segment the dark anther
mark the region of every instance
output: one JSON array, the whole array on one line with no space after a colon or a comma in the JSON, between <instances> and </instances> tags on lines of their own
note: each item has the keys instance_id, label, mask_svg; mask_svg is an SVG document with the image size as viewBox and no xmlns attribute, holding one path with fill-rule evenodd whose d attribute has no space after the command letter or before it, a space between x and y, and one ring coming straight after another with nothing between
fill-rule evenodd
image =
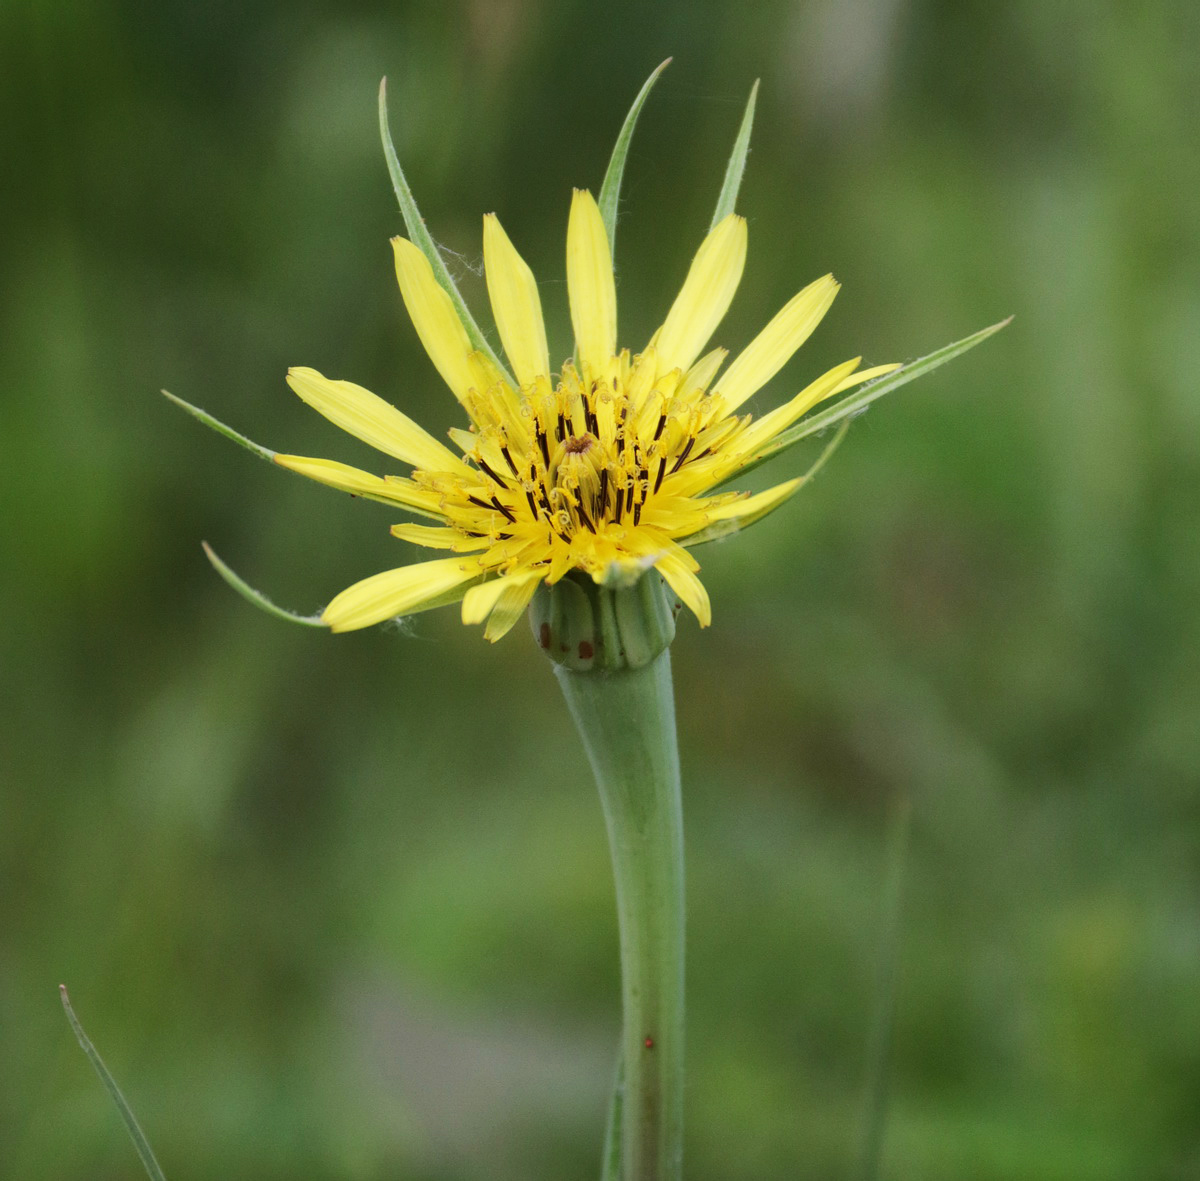
<instances>
[{"instance_id":1,"label":"dark anther","mask_svg":"<svg viewBox=\"0 0 1200 1181\"><path fill-rule=\"evenodd\" d=\"M493 470L481 456L477 461L480 468L485 473L496 483L505 488L509 487L508 482L493 471Z\"/></svg>"},{"instance_id":2,"label":"dark anther","mask_svg":"<svg viewBox=\"0 0 1200 1181\"><path fill-rule=\"evenodd\" d=\"M627 490L625 506L624 507L626 512L630 511L633 505L636 489L636 481L631 479L630 483Z\"/></svg>"},{"instance_id":3,"label":"dark anther","mask_svg":"<svg viewBox=\"0 0 1200 1181\"><path fill-rule=\"evenodd\" d=\"M661 437L667 421L667 414L665 409L661 414L654 436L654 441L657 441Z\"/></svg>"},{"instance_id":4,"label":"dark anther","mask_svg":"<svg viewBox=\"0 0 1200 1181\"><path fill-rule=\"evenodd\" d=\"M538 506L532 492L526 489L525 492L532 514L536 517L538 514Z\"/></svg>"},{"instance_id":5,"label":"dark anther","mask_svg":"<svg viewBox=\"0 0 1200 1181\"><path fill-rule=\"evenodd\" d=\"M558 417L558 437L561 441L565 441L569 435L566 420L564 413L560 411Z\"/></svg>"},{"instance_id":6,"label":"dark anther","mask_svg":"<svg viewBox=\"0 0 1200 1181\"><path fill-rule=\"evenodd\" d=\"M536 437L547 468L549 467L550 459L547 437L539 421L536 430Z\"/></svg>"},{"instance_id":7,"label":"dark anther","mask_svg":"<svg viewBox=\"0 0 1200 1181\"><path fill-rule=\"evenodd\" d=\"M607 508L609 471L606 467L601 470L599 477L599 491L596 511L598 516L602 517L605 513Z\"/></svg>"},{"instance_id":8,"label":"dark anther","mask_svg":"<svg viewBox=\"0 0 1200 1181\"><path fill-rule=\"evenodd\" d=\"M576 507L579 515L584 524L589 531L595 533L596 529L585 510L581 501Z\"/></svg>"},{"instance_id":9,"label":"dark anther","mask_svg":"<svg viewBox=\"0 0 1200 1181\"><path fill-rule=\"evenodd\" d=\"M679 469L688 457L695 443L695 437L691 437L688 441L682 453L680 454L671 470L672 475Z\"/></svg>"},{"instance_id":10,"label":"dark anther","mask_svg":"<svg viewBox=\"0 0 1200 1181\"><path fill-rule=\"evenodd\" d=\"M588 429L593 435L599 438L598 420L594 410L589 402L585 400L584 405L585 422Z\"/></svg>"},{"instance_id":11,"label":"dark anther","mask_svg":"<svg viewBox=\"0 0 1200 1181\"><path fill-rule=\"evenodd\" d=\"M666 467L667 461L665 456L660 459L658 471L654 486L654 492L657 493L661 487L666 471Z\"/></svg>"},{"instance_id":12,"label":"dark anther","mask_svg":"<svg viewBox=\"0 0 1200 1181\"><path fill-rule=\"evenodd\" d=\"M496 496L492 496L491 501L492 505L506 517L511 523L516 523L516 519L512 512L500 502Z\"/></svg>"},{"instance_id":13,"label":"dark anther","mask_svg":"<svg viewBox=\"0 0 1200 1181\"><path fill-rule=\"evenodd\" d=\"M640 501L634 505L633 514L634 525L637 526L640 521L641 513L643 505Z\"/></svg>"},{"instance_id":14,"label":"dark anther","mask_svg":"<svg viewBox=\"0 0 1200 1181\"><path fill-rule=\"evenodd\" d=\"M501 450L508 465L514 476L520 476L507 443L501 444Z\"/></svg>"}]
</instances>

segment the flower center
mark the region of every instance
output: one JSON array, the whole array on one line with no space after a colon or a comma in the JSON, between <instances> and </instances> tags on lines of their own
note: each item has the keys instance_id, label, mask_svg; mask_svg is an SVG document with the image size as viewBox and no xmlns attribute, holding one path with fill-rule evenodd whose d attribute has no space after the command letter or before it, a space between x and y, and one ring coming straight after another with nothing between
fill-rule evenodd
<instances>
[{"instance_id":1,"label":"flower center","mask_svg":"<svg viewBox=\"0 0 1200 1181\"><path fill-rule=\"evenodd\" d=\"M555 385L543 380L520 391L517 402L507 405L493 393L474 394L468 404L481 444L470 454L484 482L477 488L455 488L465 502L463 528L472 539L490 534L506 541L523 522L537 523L549 529L549 536L570 544L574 538L600 534L619 545L626 529L639 527L644 512L667 486L664 495L678 498L670 477L719 449L744 421L723 415L721 399L708 396L702 384L689 388L677 370L654 378L653 370L623 356L623 369L609 379L585 380L569 361ZM477 510L486 510L490 518L482 520Z\"/></svg>"}]
</instances>

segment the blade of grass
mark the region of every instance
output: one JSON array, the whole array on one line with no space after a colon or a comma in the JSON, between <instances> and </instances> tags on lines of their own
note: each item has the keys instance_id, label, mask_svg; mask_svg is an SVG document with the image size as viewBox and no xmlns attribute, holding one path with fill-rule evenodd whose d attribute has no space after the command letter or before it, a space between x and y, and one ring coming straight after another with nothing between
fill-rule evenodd
<instances>
[{"instance_id":1,"label":"blade of grass","mask_svg":"<svg viewBox=\"0 0 1200 1181\"><path fill-rule=\"evenodd\" d=\"M276 453L252 441L206 412L164 389L160 392L170 401L211 429L250 451L268 462L273 462Z\"/></svg>"},{"instance_id":2,"label":"blade of grass","mask_svg":"<svg viewBox=\"0 0 1200 1181\"><path fill-rule=\"evenodd\" d=\"M896 797L889 820L887 861L877 976L868 1053L859 1153L858 1181L878 1181L882 1160L892 1060L892 1048L903 919L903 897L911 829L912 799L905 793Z\"/></svg>"},{"instance_id":3,"label":"blade of grass","mask_svg":"<svg viewBox=\"0 0 1200 1181\"><path fill-rule=\"evenodd\" d=\"M66 1015L78 1041L117 1108L144 1168L152 1181L165 1181L165 1177L141 1128L122 1092L97 1051L83 1029L71 1005L66 985L60 985L60 996Z\"/></svg>"},{"instance_id":4,"label":"blade of grass","mask_svg":"<svg viewBox=\"0 0 1200 1181\"><path fill-rule=\"evenodd\" d=\"M759 79L753 84L743 118L728 164L711 225L714 228L723 218L734 211L747 159L759 84Z\"/></svg>"},{"instance_id":5,"label":"blade of grass","mask_svg":"<svg viewBox=\"0 0 1200 1181\"><path fill-rule=\"evenodd\" d=\"M281 608L238 576L227 564L223 562L207 542L201 542L204 552L210 563L226 583L246 600L266 613L278 619L308 627L323 628L328 627L319 616L304 616Z\"/></svg>"},{"instance_id":6,"label":"blade of grass","mask_svg":"<svg viewBox=\"0 0 1200 1181\"><path fill-rule=\"evenodd\" d=\"M598 204L608 238L610 251L615 254L615 236L618 206L623 174L631 140L642 108L656 81L673 59L668 57L651 74L641 88L628 113L616 141L599 193Z\"/></svg>"},{"instance_id":7,"label":"blade of grass","mask_svg":"<svg viewBox=\"0 0 1200 1181\"><path fill-rule=\"evenodd\" d=\"M473 347L483 353L491 360L513 389L519 388L505 365L483 335L461 295L420 213L409 185L401 167L390 132L387 107L386 77L380 83L378 106L381 140L389 173L410 240L421 250L428 260L438 281L450 296Z\"/></svg>"}]
</instances>

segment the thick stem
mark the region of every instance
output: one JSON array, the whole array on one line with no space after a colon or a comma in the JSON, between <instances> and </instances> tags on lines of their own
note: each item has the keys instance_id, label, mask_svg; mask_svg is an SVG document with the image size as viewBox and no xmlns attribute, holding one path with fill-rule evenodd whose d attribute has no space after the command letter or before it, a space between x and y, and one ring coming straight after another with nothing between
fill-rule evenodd
<instances>
[{"instance_id":1,"label":"thick stem","mask_svg":"<svg viewBox=\"0 0 1200 1181\"><path fill-rule=\"evenodd\" d=\"M622 967L624 1095L622 1125L621 1181L678 1181L681 1175L684 1012L684 890L681 795L669 650L665 649L644 667L609 672L577 671L558 665L555 670L582 738L598 784L607 825L615 877Z\"/></svg>"}]
</instances>

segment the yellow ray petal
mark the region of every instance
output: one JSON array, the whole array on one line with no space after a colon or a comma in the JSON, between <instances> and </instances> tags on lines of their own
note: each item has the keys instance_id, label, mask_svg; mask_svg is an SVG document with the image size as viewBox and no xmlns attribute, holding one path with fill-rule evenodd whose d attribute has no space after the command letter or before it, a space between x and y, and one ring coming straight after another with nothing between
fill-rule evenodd
<instances>
[{"instance_id":1,"label":"yellow ray petal","mask_svg":"<svg viewBox=\"0 0 1200 1181\"><path fill-rule=\"evenodd\" d=\"M491 613L485 631L485 639L493 643L501 639L519 619L536 592L542 575L535 572L534 576L518 582L514 582L505 589Z\"/></svg>"},{"instance_id":2,"label":"yellow ray petal","mask_svg":"<svg viewBox=\"0 0 1200 1181\"><path fill-rule=\"evenodd\" d=\"M462 620L465 625L473 625L481 623L491 614L505 594L513 587L523 587L529 584L535 585L544 575L545 571L524 569L514 573L490 580L472 588L464 598L462 608Z\"/></svg>"},{"instance_id":3,"label":"yellow ray petal","mask_svg":"<svg viewBox=\"0 0 1200 1181\"><path fill-rule=\"evenodd\" d=\"M484 549L489 543L487 538L469 538L460 529L448 526L442 527L434 527L405 522L393 525L390 530L393 536L428 548L445 549L453 549L462 552Z\"/></svg>"},{"instance_id":4,"label":"yellow ray petal","mask_svg":"<svg viewBox=\"0 0 1200 1181\"><path fill-rule=\"evenodd\" d=\"M407 480L396 477L382 478L337 461L283 454L276 454L273 460L281 466L321 483L352 494L403 506L425 515L443 519L438 509L439 497Z\"/></svg>"},{"instance_id":5,"label":"yellow ray petal","mask_svg":"<svg viewBox=\"0 0 1200 1181\"><path fill-rule=\"evenodd\" d=\"M711 606L707 592L695 573L689 569L683 560L672 552L658 560L656 568L671 588L696 616L701 627L707 627L711 622Z\"/></svg>"},{"instance_id":6,"label":"yellow ray petal","mask_svg":"<svg viewBox=\"0 0 1200 1181\"><path fill-rule=\"evenodd\" d=\"M294 367L288 371L287 382L298 396L337 426L379 450L414 466L430 471L459 471L465 466L457 456L400 411L369 391L351 382L328 379L312 368Z\"/></svg>"},{"instance_id":7,"label":"yellow ray petal","mask_svg":"<svg viewBox=\"0 0 1200 1181\"><path fill-rule=\"evenodd\" d=\"M681 394L706 391L728 354L728 350L717 347L696 361L680 381L679 390Z\"/></svg>"},{"instance_id":8,"label":"yellow ray petal","mask_svg":"<svg viewBox=\"0 0 1200 1181\"><path fill-rule=\"evenodd\" d=\"M488 291L498 332L519 383L523 386L532 385L537 376L549 376L549 360L544 322L536 280L531 270L513 246L494 213L484 217L484 259Z\"/></svg>"},{"instance_id":9,"label":"yellow ray petal","mask_svg":"<svg viewBox=\"0 0 1200 1181\"><path fill-rule=\"evenodd\" d=\"M417 246L401 236L392 239L397 277L406 308L424 348L441 376L461 403L465 401L468 391L477 383L477 373L469 360L473 350L466 331L458 316L450 297L437 281L428 260Z\"/></svg>"},{"instance_id":10,"label":"yellow ray petal","mask_svg":"<svg viewBox=\"0 0 1200 1181\"><path fill-rule=\"evenodd\" d=\"M891 363L873 367L853 374L839 383L827 396L832 396L896 370L902 367L900 363Z\"/></svg>"},{"instance_id":11,"label":"yellow ray petal","mask_svg":"<svg viewBox=\"0 0 1200 1181\"><path fill-rule=\"evenodd\" d=\"M775 376L816 328L832 303L840 287L830 274L807 286L787 303L738 357L718 384L716 391L726 397L726 410L730 413Z\"/></svg>"},{"instance_id":12,"label":"yellow ray petal","mask_svg":"<svg viewBox=\"0 0 1200 1181\"><path fill-rule=\"evenodd\" d=\"M578 349L578 357L586 379L590 380L604 370L614 356L616 344L616 295L611 254L601 214L590 191L575 189L569 219L567 241L567 280L571 317Z\"/></svg>"},{"instance_id":13,"label":"yellow ray petal","mask_svg":"<svg viewBox=\"0 0 1200 1181\"><path fill-rule=\"evenodd\" d=\"M470 560L452 558L431 561L383 572L356 583L336 596L326 608L321 617L335 632L355 630L419 609L435 600L444 601L444 596L481 574L478 563Z\"/></svg>"},{"instance_id":14,"label":"yellow ray petal","mask_svg":"<svg viewBox=\"0 0 1200 1181\"><path fill-rule=\"evenodd\" d=\"M761 520L791 498L806 481L807 477L798 477L752 496L738 498L706 512L707 522L694 533L681 538L680 544L689 547L728 536Z\"/></svg>"},{"instance_id":15,"label":"yellow ray petal","mask_svg":"<svg viewBox=\"0 0 1200 1181\"><path fill-rule=\"evenodd\" d=\"M862 358L855 358L830 370L814 381L787 403L755 421L724 452L728 459L740 461L794 422L815 405L834 394L853 373Z\"/></svg>"},{"instance_id":16,"label":"yellow ray petal","mask_svg":"<svg viewBox=\"0 0 1200 1181\"><path fill-rule=\"evenodd\" d=\"M695 256L684 284L656 338L660 374L675 368L688 370L728 310L741 277L746 257L747 233L745 218L730 213L708 234Z\"/></svg>"},{"instance_id":17,"label":"yellow ray petal","mask_svg":"<svg viewBox=\"0 0 1200 1181\"><path fill-rule=\"evenodd\" d=\"M797 477L742 500L736 500L712 510L708 514L710 521L735 521L742 527L760 519L790 498L805 482L804 477Z\"/></svg>"}]
</instances>

